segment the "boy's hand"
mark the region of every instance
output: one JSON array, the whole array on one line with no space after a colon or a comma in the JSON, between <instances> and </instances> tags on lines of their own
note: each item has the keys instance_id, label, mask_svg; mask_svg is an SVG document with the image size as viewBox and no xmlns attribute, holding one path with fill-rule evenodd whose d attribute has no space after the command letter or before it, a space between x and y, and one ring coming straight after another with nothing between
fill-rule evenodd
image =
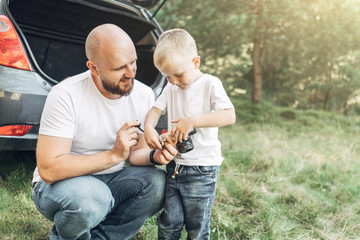
<instances>
[{"instance_id":1,"label":"boy's hand","mask_svg":"<svg viewBox=\"0 0 360 240\"><path fill-rule=\"evenodd\" d=\"M151 127L145 127L144 131L144 135L147 145L152 149L162 149L162 147L161 143L159 139L159 135L155 129Z\"/></svg>"},{"instance_id":2,"label":"boy's hand","mask_svg":"<svg viewBox=\"0 0 360 240\"><path fill-rule=\"evenodd\" d=\"M176 141L181 142L184 140L186 140L189 132L193 130L194 128L192 121L190 117L186 117L188 118L182 118L174 120L171 120L172 123L176 123L176 125L172 128L171 133L172 136Z\"/></svg>"}]
</instances>

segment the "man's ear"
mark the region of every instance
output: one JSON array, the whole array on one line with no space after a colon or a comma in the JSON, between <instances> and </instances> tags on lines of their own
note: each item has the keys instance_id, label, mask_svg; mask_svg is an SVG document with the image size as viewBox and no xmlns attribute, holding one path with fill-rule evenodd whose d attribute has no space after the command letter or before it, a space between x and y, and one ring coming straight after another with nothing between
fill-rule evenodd
<instances>
[{"instance_id":1,"label":"man's ear","mask_svg":"<svg viewBox=\"0 0 360 240\"><path fill-rule=\"evenodd\" d=\"M97 76L98 74L98 72L94 62L90 60L86 62L86 64L89 69L92 73L93 75Z\"/></svg>"},{"instance_id":2,"label":"man's ear","mask_svg":"<svg viewBox=\"0 0 360 240\"><path fill-rule=\"evenodd\" d=\"M195 67L195 69L199 69L200 65L200 56L196 56L193 60Z\"/></svg>"}]
</instances>

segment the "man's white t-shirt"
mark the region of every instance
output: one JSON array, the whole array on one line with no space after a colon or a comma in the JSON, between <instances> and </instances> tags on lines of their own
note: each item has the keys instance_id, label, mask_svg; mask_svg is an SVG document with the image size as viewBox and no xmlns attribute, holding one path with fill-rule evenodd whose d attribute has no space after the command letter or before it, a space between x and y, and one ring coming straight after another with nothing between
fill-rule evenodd
<instances>
[{"instance_id":1,"label":"man's white t-shirt","mask_svg":"<svg viewBox=\"0 0 360 240\"><path fill-rule=\"evenodd\" d=\"M116 133L126 122L138 120L144 125L145 118L147 113L154 103L154 94L151 88L134 79L133 91L128 95L115 100L108 99L102 95L92 80L90 70L64 80L52 88L46 100L40 124L39 134L72 139L71 154L91 154L112 149L116 139ZM115 172L123 168L125 162L122 162L112 167L95 174L106 174ZM40 180L37 169L35 169L33 183Z\"/></svg>"},{"instance_id":2,"label":"man's white t-shirt","mask_svg":"<svg viewBox=\"0 0 360 240\"><path fill-rule=\"evenodd\" d=\"M208 114L214 111L232 108L233 110L234 107L226 93L220 80L216 77L208 74L205 74L194 82L188 89L184 90L171 84L167 84L162 93L153 105L163 111L163 113L167 112L168 120L168 130L170 131L174 125L171 120L198 115ZM182 154L179 153L174 159L177 164L192 166L211 166L220 165L223 160L221 153L221 144L218 138L218 127L211 127L207 128L196 128L197 133L191 136L194 147L192 151Z\"/></svg>"}]
</instances>

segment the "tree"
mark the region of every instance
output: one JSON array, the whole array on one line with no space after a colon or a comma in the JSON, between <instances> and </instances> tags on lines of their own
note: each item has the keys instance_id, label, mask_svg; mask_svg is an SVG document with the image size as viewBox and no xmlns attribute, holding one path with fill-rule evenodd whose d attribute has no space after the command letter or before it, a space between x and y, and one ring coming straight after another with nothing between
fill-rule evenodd
<instances>
[{"instance_id":1,"label":"tree","mask_svg":"<svg viewBox=\"0 0 360 240\"><path fill-rule=\"evenodd\" d=\"M253 69L254 75L253 84L252 99L253 103L257 104L261 102L262 82L262 74L261 57L262 40L263 42L261 30L263 26L263 0L257 0L256 7L256 23L253 43L254 45L252 58L253 60Z\"/></svg>"}]
</instances>

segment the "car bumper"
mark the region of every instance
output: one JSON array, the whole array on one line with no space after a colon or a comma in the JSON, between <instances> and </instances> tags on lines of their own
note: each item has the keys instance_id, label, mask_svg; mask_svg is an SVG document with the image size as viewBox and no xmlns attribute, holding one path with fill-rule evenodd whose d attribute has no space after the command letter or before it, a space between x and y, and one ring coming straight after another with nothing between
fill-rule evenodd
<instances>
[{"instance_id":1,"label":"car bumper","mask_svg":"<svg viewBox=\"0 0 360 240\"><path fill-rule=\"evenodd\" d=\"M6 136L0 136L0 150L20 151L35 150L37 141L38 135L34 133L30 134L26 134L25 136L10 136L12 137Z\"/></svg>"},{"instance_id":2,"label":"car bumper","mask_svg":"<svg viewBox=\"0 0 360 240\"><path fill-rule=\"evenodd\" d=\"M34 126L31 131L23 136L10 136L0 135L0 150L34 150L36 146L38 130L42 112L47 95L50 89L49 85L36 73L2 66L0 66L0 126L19 125L17 124Z\"/></svg>"}]
</instances>

